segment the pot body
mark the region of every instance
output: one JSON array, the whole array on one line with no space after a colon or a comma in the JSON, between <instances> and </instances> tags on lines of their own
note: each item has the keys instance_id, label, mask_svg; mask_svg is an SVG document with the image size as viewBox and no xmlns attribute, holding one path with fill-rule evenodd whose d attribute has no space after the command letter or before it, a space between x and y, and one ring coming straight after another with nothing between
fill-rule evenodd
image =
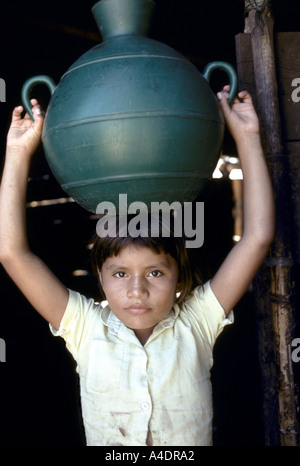
<instances>
[{"instance_id":1,"label":"pot body","mask_svg":"<svg viewBox=\"0 0 300 466\"><path fill-rule=\"evenodd\" d=\"M139 201L150 207L152 202L189 202L196 198L203 189L215 168L221 151L224 129L224 124L217 101L207 81L191 62L167 45L131 31L113 32L114 24L106 34L103 42L90 50L77 60L63 76L54 91L47 110L42 138L46 157L54 175L65 191L83 207L95 213L99 202L110 201L118 208L120 194L127 194L128 203ZM95 5L101 32L105 28L105 19L101 8L126 0L103 0Z\"/></svg>"}]
</instances>

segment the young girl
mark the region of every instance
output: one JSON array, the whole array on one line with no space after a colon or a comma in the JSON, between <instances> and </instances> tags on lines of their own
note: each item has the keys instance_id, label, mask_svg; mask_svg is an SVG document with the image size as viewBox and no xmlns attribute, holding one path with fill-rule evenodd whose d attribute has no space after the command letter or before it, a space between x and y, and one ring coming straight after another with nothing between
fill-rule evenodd
<instances>
[{"instance_id":1,"label":"young girl","mask_svg":"<svg viewBox=\"0 0 300 466\"><path fill-rule=\"evenodd\" d=\"M244 176L244 231L242 239L236 244L212 279L203 285L195 285L197 276L190 265L183 238L165 237L151 238L148 234L135 238L119 235L115 237L97 238L93 250L95 270L108 305L104 307L72 290L68 290L53 274L42 261L29 250L26 234L25 213L26 188L31 158L40 141L43 124L43 115L36 100L32 99L34 124L27 115L21 119L22 107L15 107L7 140L6 158L0 192L0 259L6 270L37 311L49 322L53 334L62 336L76 361L80 382L82 413L88 445L141 445L180 446L212 445L212 399L210 379L213 346L223 327L232 320L231 310L245 292L268 250L274 234L274 215L272 189L260 141L258 120L249 93L241 91L231 107L227 103L229 87L225 87L218 97L227 125L236 143Z\"/></svg>"}]
</instances>

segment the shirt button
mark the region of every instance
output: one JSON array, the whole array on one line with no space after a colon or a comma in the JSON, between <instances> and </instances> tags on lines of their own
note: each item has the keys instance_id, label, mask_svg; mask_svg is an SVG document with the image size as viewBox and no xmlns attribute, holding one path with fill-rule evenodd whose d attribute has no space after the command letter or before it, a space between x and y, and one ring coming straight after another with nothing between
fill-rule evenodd
<instances>
[{"instance_id":1,"label":"shirt button","mask_svg":"<svg viewBox=\"0 0 300 466\"><path fill-rule=\"evenodd\" d=\"M141 405L142 410L146 411L148 410L150 406L148 402L143 402Z\"/></svg>"}]
</instances>

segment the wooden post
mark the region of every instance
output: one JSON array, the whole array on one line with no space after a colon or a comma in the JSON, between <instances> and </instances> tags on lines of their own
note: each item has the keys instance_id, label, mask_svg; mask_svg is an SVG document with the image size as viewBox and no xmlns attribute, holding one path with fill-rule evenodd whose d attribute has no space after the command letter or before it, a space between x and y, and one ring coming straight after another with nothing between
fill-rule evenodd
<instances>
[{"instance_id":1,"label":"wooden post","mask_svg":"<svg viewBox=\"0 0 300 466\"><path fill-rule=\"evenodd\" d=\"M253 60L253 69L256 92L255 97L256 108L260 117L263 143L274 187L276 208L276 235L271 249L270 256L266 259L264 267L254 282L254 292L263 308L270 305L270 313L272 320L273 341L269 340L268 344L274 347L275 362L277 367L276 377L277 387L268 387L272 390L277 390L278 402L275 406L269 406L269 411L278 409L278 433L281 445L297 445L298 424L297 419L297 398L294 388L294 378L291 354L291 345L295 323L293 304L291 298L293 292L291 239L290 235L291 227L289 208L288 190L287 157L283 147L280 116L274 51L273 30L273 18L266 1L260 0L252 1L246 0L245 4L248 11L248 15L245 21L245 33L250 34ZM270 436L267 432L267 444L277 444L275 431ZM261 294L261 287L265 288L270 287L269 295L264 298ZM270 276L266 277L266 267L270 268ZM268 394L265 394L265 403L268 403ZM265 385L264 390L269 390ZM269 368L265 367L268 373Z\"/></svg>"},{"instance_id":2,"label":"wooden post","mask_svg":"<svg viewBox=\"0 0 300 466\"><path fill-rule=\"evenodd\" d=\"M260 379L262 394L262 419L264 434L264 441L265 445L280 445L280 440L278 418L278 406L277 387L278 373L277 366L275 362L275 355L273 342L274 338L272 319L270 293L270 278L269 267L263 264L253 281L253 290L257 327L257 342L258 360L260 372ZM251 33L241 33L236 36L236 48L237 70L240 90L246 89L251 93L256 109L256 92L251 37Z\"/></svg>"}]
</instances>

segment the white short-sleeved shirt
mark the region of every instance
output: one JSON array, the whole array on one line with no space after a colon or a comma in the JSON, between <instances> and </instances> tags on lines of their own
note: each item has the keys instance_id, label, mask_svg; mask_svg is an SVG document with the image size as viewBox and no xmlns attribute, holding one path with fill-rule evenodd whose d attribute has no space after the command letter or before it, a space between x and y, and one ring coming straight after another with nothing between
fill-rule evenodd
<instances>
[{"instance_id":1,"label":"white short-sleeved shirt","mask_svg":"<svg viewBox=\"0 0 300 466\"><path fill-rule=\"evenodd\" d=\"M67 347L75 359L80 379L80 388L83 420L86 434L87 445L100 446L118 445L135 446L146 445L148 425L152 434L153 446L199 446L212 444L212 393L210 379L210 371L213 361L212 352L215 341L225 325L233 321L232 313L226 318L224 311L207 282L203 287L197 287L185 302L179 306L175 304L169 313L154 329L144 347L139 341L132 330L126 327L112 312L108 306L104 307L69 289L69 301L58 331L50 326L54 335L63 336Z\"/></svg>"}]
</instances>

